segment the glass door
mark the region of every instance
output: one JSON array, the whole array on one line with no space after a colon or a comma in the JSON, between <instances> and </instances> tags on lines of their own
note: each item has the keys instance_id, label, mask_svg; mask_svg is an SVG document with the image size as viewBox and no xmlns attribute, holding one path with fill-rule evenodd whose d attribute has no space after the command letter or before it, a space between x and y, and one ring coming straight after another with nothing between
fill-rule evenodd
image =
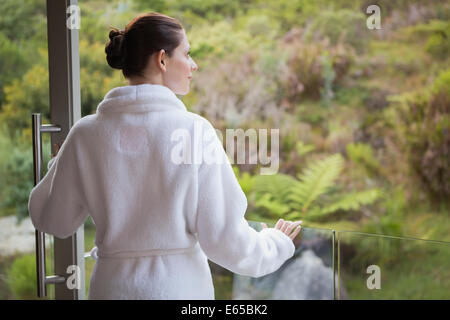
<instances>
[{"instance_id":1,"label":"glass door","mask_svg":"<svg viewBox=\"0 0 450 320\"><path fill-rule=\"evenodd\" d=\"M20 191L20 198L16 206L19 212L26 212L20 225L2 227L2 243L10 251L21 241L13 242L14 237L18 237L23 230L29 238L30 229L34 229L28 215L28 198L32 187L38 183L45 176L49 157L44 160L44 154L56 153L55 144L61 145L73 124L81 117L78 42L78 30L70 26L71 7L77 5L77 0L47 0L46 4L37 8L42 10L46 25L43 29L47 36L30 41L32 50L40 49L40 56L30 70L21 80L21 86L16 82L4 92L11 95L6 98L6 109L24 111L1 114L13 125L7 134L19 142L28 141L27 158L20 158L20 153L7 154L11 158L30 170L26 180L10 181L9 187L15 192ZM0 291L4 299L84 299L84 228L80 227L74 235L63 240L44 233L40 230L33 230L34 253L19 254L14 251L13 258L1 258L2 279ZM20 99L20 90L23 85L29 85L24 89L26 98ZM36 11L30 10L31 17L36 19ZM42 48L37 44L45 40ZM22 183L28 183L22 189ZM24 130L16 134L19 129ZM3 171L10 171L8 167Z\"/></svg>"},{"instance_id":2,"label":"glass door","mask_svg":"<svg viewBox=\"0 0 450 320\"><path fill-rule=\"evenodd\" d=\"M39 299L37 295L37 281L35 241L35 231L28 214L28 196L33 185L33 143L31 137L32 122L31 113L41 113L43 123L50 123L49 93L47 24L46 5L45 1L28 1L25 6L21 1L5 0L0 2L2 17L0 24L0 173L0 300ZM50 235L45 235L45 269L47 275L54 275L54 238ZM45 175L51 151L51 135L43 134L42 139L41 175ZM53 286L47 286L47 296L40 299L55 299L55 291Z\"/></svg>"}]
</instances>

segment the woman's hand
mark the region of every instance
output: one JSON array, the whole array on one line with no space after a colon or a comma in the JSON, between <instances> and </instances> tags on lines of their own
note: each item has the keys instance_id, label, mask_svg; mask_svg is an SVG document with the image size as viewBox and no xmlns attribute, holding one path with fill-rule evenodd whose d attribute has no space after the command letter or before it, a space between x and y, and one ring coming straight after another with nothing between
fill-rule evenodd
<instances>
[{"instance_id":1,"label":"woman's hand","mask_svg":"<svg viewBox=\"0 0 450 320\"><path fill-rule=\"evenodd\" d=\"M55 149L55 153L53 154L51 154L51 158L57 157L56 156L58 153L60 149L60 148L64 142L66 140L64 139L63 139L60 144L54 144Z\"/></svg>"},{"instance_id":2,"label":"woman's hand","mask_svg":"<svg viewBox=\"0 0 450 320\"><path fill-rule=\"evenodd\" d=\"M293 240L297 236L301 229L301 225L302 221L297 221L293 222L289 221L284 221L283 219L279 219L274 228L275 229L277 229L281 231L287 235ZM268 227L265 223L261 223L263 229Z\"/></svg>"}]
</instances>

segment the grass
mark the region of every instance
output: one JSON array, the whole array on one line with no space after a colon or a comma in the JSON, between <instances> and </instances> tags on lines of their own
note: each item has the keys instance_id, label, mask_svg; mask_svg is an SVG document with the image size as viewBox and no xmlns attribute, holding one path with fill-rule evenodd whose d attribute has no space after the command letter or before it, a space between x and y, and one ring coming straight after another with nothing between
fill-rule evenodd
<instances>
[{"instance_id":1,"label":"grass","mask_svg":"<svg viewBox=\"0 0 450 320\"><path fill-rule=\"evenodd\" d=\"M90 280L95 264L95 260L91 258L86 258L85 261L85 294L86 300L88 297L89 290L90 284ZM93 228L85 228L84 234L84 238L85 252L89 252L95 245L95 229Z\"/></svg>"}]
</instances>

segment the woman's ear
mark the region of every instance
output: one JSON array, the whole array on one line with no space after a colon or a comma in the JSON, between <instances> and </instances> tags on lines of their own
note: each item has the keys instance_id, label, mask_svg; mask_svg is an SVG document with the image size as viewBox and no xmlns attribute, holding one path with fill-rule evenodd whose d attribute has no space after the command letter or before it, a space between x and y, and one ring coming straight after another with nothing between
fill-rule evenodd
<instances>
[{"instance_id":1,"label":"woman's ear","mask_svg":"<svg viewBox=\"0 0 450 320\"><path fill-rule=\"evenodd\" d=\"M166 72L166 64L167 56L164 49L161 49L157 54L157 64L159 67L163 72Z\"/></svg>"}]
</instances>

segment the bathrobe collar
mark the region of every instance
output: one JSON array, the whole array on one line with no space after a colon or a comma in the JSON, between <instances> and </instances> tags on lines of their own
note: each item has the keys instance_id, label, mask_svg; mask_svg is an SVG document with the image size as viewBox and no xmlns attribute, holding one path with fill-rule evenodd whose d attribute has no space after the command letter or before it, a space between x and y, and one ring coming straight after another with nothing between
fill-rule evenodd
<instances>
[{"instance_id":1,"label":"bathrobe collar","mask_svg":"<svg viewBox=\"0 0 450 320\"><path fill-rule=\"evenodd\" d=\"M172 90L165 86L157 84L142 84L138 85L133 85L117 87L109 91L105 96L103 100L99 105L97 109L97 114L112 113L142 113L154 111L165 111L173 109L177 109L183 111L187 110L183 103L175 94Z\"/></svg>"}]
</instances>

